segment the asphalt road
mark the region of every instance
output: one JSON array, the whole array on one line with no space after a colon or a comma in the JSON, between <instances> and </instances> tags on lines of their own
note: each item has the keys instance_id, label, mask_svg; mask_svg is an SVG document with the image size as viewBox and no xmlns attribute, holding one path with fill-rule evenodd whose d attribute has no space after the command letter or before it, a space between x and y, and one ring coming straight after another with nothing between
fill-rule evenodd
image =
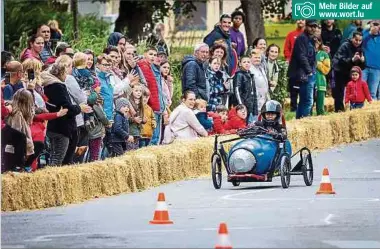
<instances>
[{"instance_id":1,"label":"asphalt road","mask_svg":"<svg viewBox=\"0 0 380 249\"><path fill-rule=\"evenodd\" d=\"M227 222L233 247L238 248L247 247L308 248L380 248L380 139L335 148L321 153L314 153L315 175L314 184L310 187L305 187L302 176L292 176L290 189L282 189L279 177L272 183L259 184L255 183L244 183L239 187L232 187L231 183L223 182L222 190L214 190L211 179L200 179L177 182L142 192L92 200L81 204L35 211L2 213L2 248L14 247L63 248L68 247L93 248L97 247L140 248L213 248L217 240L217 229L220 222ZM148 225L154 212L158 192L164 192L169 209L170 218L174 221L174 225ZM323 166L328 166L331 180L337 195L321 196L314 195L318 188Z\"/></svg>"}]
</instances>

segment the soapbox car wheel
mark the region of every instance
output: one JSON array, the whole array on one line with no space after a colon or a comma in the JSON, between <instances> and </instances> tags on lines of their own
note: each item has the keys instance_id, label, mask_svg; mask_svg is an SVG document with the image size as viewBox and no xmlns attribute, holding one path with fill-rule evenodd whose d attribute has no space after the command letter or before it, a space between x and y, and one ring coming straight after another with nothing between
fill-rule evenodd
<instances>
[{"instance_id":1,"label":"soapbox car wheel","mask_svg":"<svg viewBox=\"0 0 380 249\"><path fill-rule=\"evenodd\" d=\"M301 167L305 184L307 185L305 186L311 186L313 182L313 166L311 154L309 150L307 149L303 149L302 151L301 149L300 156L301 154L302 167Z\"/></svg>"},{"instance_id":2,"label":"soapbox car wheel","mask_svg":"<svg viewBox=\"0 0 380 249\"><path fill-rule=\"evenodd\" d=\"M217 154L213 154L211 163L212 169L212 176L213 184L215 189L220 189L222 184L222 167L221 157Z\"/></svg>"},{"instance_id":3,"label":"soapbox car wheel","mask_svg":"<svg viewBox=\"0 0 380 249\"><path fill-rule=\"evenodd\" d=\"M235 181L237 180L233 181L232 180L232 185L236 187L239 186L240 186L240 181Z\"/></svg>"},{"instance_id":4,"label":"soapbox car wheel","mask_svg":"<svg viewBox=\"0 0 380 249\"><path fill-rule=\"evenodd\" d=\"M291 169L291 165L289 156L287 155L283 155L281 159L280 171L281 179L281 183L283 188L288 188L290 184L290 179L291 175L290 173Z\"/></svg>"}]
</instances>

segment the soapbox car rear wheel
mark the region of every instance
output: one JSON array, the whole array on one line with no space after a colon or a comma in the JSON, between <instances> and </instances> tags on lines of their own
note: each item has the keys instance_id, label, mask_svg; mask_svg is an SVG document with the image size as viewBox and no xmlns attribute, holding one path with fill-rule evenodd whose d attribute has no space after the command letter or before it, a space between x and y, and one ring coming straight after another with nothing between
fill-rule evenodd
<instances>
[{"instance_id":1,"label":"soapbox car rear wheel","mask_svg":"<svg viewBox=\"0 0 380 249\"><path fill-rule=\"evenodd\" d=\"M288 188L290 184L290 179L291 175L290 173L291 169L291 165L289 156L287 155L283 155L281 159L280 171L281 179L281 183L283 188Z\"/></svg>"},{"instance_id":2,"label":"soapbox car rear wheel","mask_svg":"<svg viewBox=\"0 0 380 249\"><path fill-rule=\"evenodd\" d=\"M217 154L213 154L211 163L212 169L212 176L213 184L215 189L220 189L222 184L222 167L221 157Z\"/></svg>"},{"instance_id":3,"label":"soapbox car rear wheel","mask_svg":"<svg viewBox=\"0 0 380 249\"><path fill-rule=\"evenodd\" d=\"M239 186L240 186L240 181L238 181L234 180L233 182L232 180L232 185L236 187Z\"/></svg>"},{"instance_id":4,"label":"soapbox car rear wheel","mask_svg":"<svg viewBox=\"0 0 380 249\"><path fill-rule=\"evenodd\" d=\"M306 149L304 149L300 152L302 164L301 170L302 169L304 181L306 185L307 186L311 186L313 182L313 165L310 151Z\"/></svg>"}]
</instances>

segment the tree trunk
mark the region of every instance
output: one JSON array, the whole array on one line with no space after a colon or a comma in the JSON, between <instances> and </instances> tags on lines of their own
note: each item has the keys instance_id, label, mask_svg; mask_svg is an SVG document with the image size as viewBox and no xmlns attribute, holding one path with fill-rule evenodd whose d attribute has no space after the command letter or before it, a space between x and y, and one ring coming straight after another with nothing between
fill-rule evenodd
<instances>
[{"instance_id":1,"label":"tree trunk","mask_svg":"<svg viewBox=\"0 0 380 249\"><path fill-rule=\"evenodd\" d=\"M120 0L119 15L115 23L115 27L114 32L120 32L126 35L130 39L134 42L138 42L139 37L143 32L144 25L148 23L152 24L152 8L144 8L144 5L137 1L130 1Z\"/></svg>"},{"instance_id":2,"label":"tree trunk","mask_svg":"<svg viewBox=\"0 0 380 249\"><path fill-rule=\"evenodd\" d=\"M73 33L74 39L75 40L79 39L78 38L79 33L78 22L78 0L71 0L71 9L73 17L73 27L74 35Z\"/></svg>"},{"instance_id":3,"label":"tree trunk","mask_svg":"<svg viewBox=\"0 0 380 249\"><path fill-rule=\"evenodd\" d=\"M223 0L219 0L219 15L220 17L223 13Z\"/></svg>"},{"instance_id":4,"label":"tree trunk","mask_svg":"<svg viewBox=\"0 0 380 249\"><path fill-rule=\"evenodd\" d=\"M262 15L261 0L241 0L241 5L242 9L246 16L246 19L244 24L246 32L248 46L251 46L253 41L257 38L260 37L265 37L264 24L263 16Z\"/></svg>"}]
</instances>

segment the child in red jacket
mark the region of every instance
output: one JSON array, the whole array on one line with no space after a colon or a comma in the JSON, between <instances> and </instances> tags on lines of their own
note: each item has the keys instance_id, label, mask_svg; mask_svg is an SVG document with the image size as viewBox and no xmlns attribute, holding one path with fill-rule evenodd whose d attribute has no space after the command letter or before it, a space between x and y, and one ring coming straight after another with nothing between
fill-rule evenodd
<instances>
[{"instance_id":1,"label":"child in red jacket","mask_svg":"<svg viewBox=\"0 0 380 249\"><path fill-rule=\"evenodd\" d=\"M362 71L359 66L354 66L351 70L351 79L352 79L347 85L345 95L345 102L346 104L350 103L350 109L354 109L361 108L364 106L364 102L366 98L369 103L373 102L368 88L368 84L364 81L362 79Z\"/></svg>"},{"instance_id":2,"label":"child in red jacket","mask_svg":"<svg viewBox=\"0 0 380 249\"><path fill-rule=\"evenodd\" d=\"M230 110L228 114L228 120L225 126L225 129L230 130L237 129L235 130L245 128L247 125L246 121L247 117L247 109L245 105L241 104L240 104Z\"/></svg>"},{"instance_id":3,"label":"child in red jacket","mask_svg":"<svg viewBox=\"0 0 380 249\"><path fill-rule=\"evenodd\" d=\"M233 130L227 129L228 114L228 110L226 106L222 105L218 105L216 108L216 112L208 112L208 116L213 118L213 132L209 135L220 134L232 134L236 133L236 130L234 128Z\"/></svg>"}]
</instances>

